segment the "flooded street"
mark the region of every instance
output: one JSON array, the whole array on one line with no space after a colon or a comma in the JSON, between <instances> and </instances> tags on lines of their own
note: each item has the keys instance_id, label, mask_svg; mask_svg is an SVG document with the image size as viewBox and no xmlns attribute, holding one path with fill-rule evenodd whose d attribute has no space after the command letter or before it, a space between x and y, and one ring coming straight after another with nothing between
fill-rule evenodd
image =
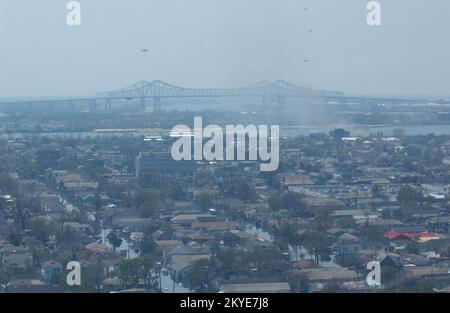
<instances>
[{"instance_id":1,"label":"flooded street","mask_svg":"<svg viewBox=\"0 0 450 313\"><path fill-rule=\"evenodd\" d=\"M174 282L170 274L162 270L160 274L161 282L161 291L164 293L190 293L190 290L185 288L181 284ZM136 258L140 256L140 252L136 244L131 241L125 240L123 239L120 247L116 248L116 252L124 259L132 259ZM108 234L113 230L111 229L103 229L100 236L101 238L101 243L110 249L113 250L112 246L109 242L107 238Z\"/></svg>"},{"instance_id":2,"label":"flooded street","mask_svg":"<svg viewBox=\"0 0 450 313\"><path fill-rule=\"evenodd\" d=\"M303 247L299 246L295 246L289 245L289 258L291 262L294 262L302 260L312 260L315 258L308 254L307 250ZM249 234L257 236L260 238L273 243L274 239L272 235L268 232L249 223L247 223L244 227L243 231ZM327 262L324 262L320 264L323 267L341 267L334 262L334 255L331 256L331 261Z\"/></svg>"}]
</instances>

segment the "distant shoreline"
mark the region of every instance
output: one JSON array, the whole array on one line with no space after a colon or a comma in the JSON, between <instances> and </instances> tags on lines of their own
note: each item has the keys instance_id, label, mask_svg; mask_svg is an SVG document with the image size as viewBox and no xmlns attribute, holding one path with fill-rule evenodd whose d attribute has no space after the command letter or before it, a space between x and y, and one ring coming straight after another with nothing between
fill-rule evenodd
<instances>
[{"instance_id":1,"label":"distant shoreline","mask_svg":"<svg viewBox=\"0 0 450 313\"><path fill-rule=\"evenodd\" d=\"M370 134L370 132L385 132L387 134L395 129L404 130L406 135L427 135L431 133L438 135L443 134L450 135L450 124L445 123L424 125L359 125L355 124L319 125L284 125L280 126L281 136L286 137L293 137L315 133L326 133L331 130L338 128L343 128L351 132L353 136L362 136ZM108 129L97 129L82 131L51 131L29 132L0 132L0 138L34 136L75 136L120 135L141 135L145 136L170 134L171 129L155 128L120 128Z\"/></svg>"}]
</instances>

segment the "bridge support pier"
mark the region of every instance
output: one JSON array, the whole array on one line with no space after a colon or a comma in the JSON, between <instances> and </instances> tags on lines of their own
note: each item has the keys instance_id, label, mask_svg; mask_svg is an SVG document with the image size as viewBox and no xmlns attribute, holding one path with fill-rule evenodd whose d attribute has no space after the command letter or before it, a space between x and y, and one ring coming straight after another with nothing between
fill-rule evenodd
<instances>
[{"instance_id":1,"label":"bridge support pier","mask_svg":"<svg viewBox=\"0 0 450 313\"><path fill-rule=\"evenodd\" d=\"M105 108L106 112L110 112L111 108L111 100L112 99L109 98L105 99Z\"/></svg>"},{"instance_id":2,"label":"bridge support pier","mask_svg":"<svg viewBox=\"0 0 450 313\"><path fill-rule=\"evenodd\" d=\"M1 104L0 107L0 112L5 113L10 111L10 105L8 104Z\"/></svg>"},{"instance_id":3,"label":"bridge support pier","mask_svg":"<svg viewBox=\"0 0 450 313\"><path fill-rule=\"evenodd\" d=\"M96 112L97 110L97 106L96 99L89 99L89 112Z\"/></svg>"},{"instance_id":4,"label":"bridge support pier","mask_svg":"<svg viewBox=\"0 0 450 313\"><path fill-rule=\"evenodd\" d=\"M157 112L161 110L161 98L159 97L155 97L154 100L154 112Z\"/></svg>"},{"instance_id":5,"label":"bridge support pier","mask_svg":"<svg viewBox=\"0 0 450 313\"><path fill-rule=\"evenodd\" d=\"M348 104L348 102L346 98L343 97L339 99L339 104L344 105L344 106Z\"/></svg>"},{"instance_id":6,"label":"bridge support pier","mask_svg":"<svg viewBox=\"0 0 450 313\"><path fill-rule=\"evenodd\" d=\"M74 112L75 110L75 105L73 100L69 100L68 102L68 106L71 112Z\"/></svg>"},{"instance_id":7,"label":"bridge support pier","mask_svg":"<svg viewBox=\"0 0 450 313\"><path fill-rule=\"evenodd\" d=\"M53 102L52 101L48 101L47 106L47 110L52 111L54 107L53 104Z\"/></svg>"},{"instance_id":8,"label":"bridge support pier","mask_svg":"<svg viewBox=\"0 0 450 313\"><path fill-rule=\"evenodd\" d=\"M265 110L266 109L270 108L273 104L275 104L279 106L284 106L285 104L285 96L263 96L262 99L262 104Z\"/></svg>"},{"instance_id":9,"label":"bridge support pier","mask_svg":"<svg viewBox=\"0 0 450 313\"><path fill-rule=\"evenodd\" d=\"M140 100L140 110L143 112L145 112L146 108L146 99L143 97L141 97Z\"/></svg>"},{"instance_id":10,"label":"bridge support pier","mask_svg":"<svg viewBox=\"0 0 450 313\"><path fill-rule=\"evenodd\" d=\"M280 106L284 106L285 104L285 97L283 96L277 96L276 103Z\"/></svg>"}]
</instances>

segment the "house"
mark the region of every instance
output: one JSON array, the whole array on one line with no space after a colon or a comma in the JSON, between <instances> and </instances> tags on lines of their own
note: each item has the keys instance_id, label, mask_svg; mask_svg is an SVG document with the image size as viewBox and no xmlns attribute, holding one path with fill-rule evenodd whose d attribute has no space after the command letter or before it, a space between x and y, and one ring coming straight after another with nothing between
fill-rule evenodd
<instances>
[{"instance_id":1,"label":"house","mask_svg":"<svg viewBox=\"0 0 450 313\"><path fill-rule=\"evenodd\" d=\"M191 227L193 223L201 223L212 222L217 220L217 217L213 215L209 214L180 214L171 219L171 223L174 224L185 227Z\"/></svg>"},{"instance_id":2,"label":"house","mask_svg":"<svg viewBox=\"0 0 450 313\"><path fill-rule=\"evenodd\" d=\"M301 186L306 185L310 185L314 183L314 181L312 180L310 175L285 175L283 179L283 184L286 186L296 186L300 185Z\"/></svg>"},{"instance_id":3,"label":"house","mask_svg":"<svg viewBox=\"0 0 450 313\"><path fill-rule=\"evenodd\" d=\"M187 214L193 211L194 211L194 207L191 201L167 201L164 210L167 213L183 213Z\"/></svg>"},{"instance_id":4,"label":"house","mask_svg":"<svg viewBox=\"0 0 450 313\"><path fill-rule=\"evenodd\" d=\"M400 233L395 231L391 231L386 233L385 233L384 237L394 241L403 241L416 240L419 242L426 242L430 240L437 240L441 238L438 235L430 233Z\"/></svg>"},{"instance_id":5,"label":"house","mask_svg":"<svg viewBox=\"0 0 450 313\"><path fill-rule=\"evenodd\" d=\"M215 237L206 233L202 232L194 232L192 233L187 235L187 238L190 240L200 243L204 243L209 241L213 241L215 238Z\"/></svg>"},{"instance_id":6,"label":"house","mask_svg":"<svg viewBox=\"0 0 450 313\"><path fill-rule=\"evenodd\" d=\"M405 268L407 266L424 266L431 265L432 261L430 258L428 258L425 256L413 254L406 254L408 255L403 255L401 258L403 264L405 264Z\"/></svg>"},{"instance_id":7,"label":"house","mask_svg":"<svg viewBox=\"0 0 450 313\"><path fill-rule=\"evenodd\" d=\"M41 275L43 280L47 282L51 282L60 275L62 274L63 270L63 266L59 263L55 261L51 260L52 261L47 261L42 264L41 271Z\"/></svg>"},{"instance_id":8,"label":"house","mask_svg":"<svg viewBox=\"0 0 450 313\"><path fill-rule=\"evenodd\" d=\"M369 212L370 211L364 210L335 210L331 215L334 219L336 221L340 221L346 219L352 218L355 219L355 217L367 216Z\"/></svg>"},{"instance_id":9,"label":"house","mask_svg":"<svg viewBox=\"0 0 450 313\"><path fill-rule=\"evenodd\" d=\"M208 259L212 256L208 254L200 254L196 255L172 255L170 264L169 264L168 268L171 273L173 278L176 282L180 282L185 280L193 264L198 261L204 259Z\"/></svg>"},{"instance_id":10,"label":"house","mask_svg":"<svg viewBox=\"0 0 450 313\"><path fill-rule=\"evenodd\" d=\"M305 269L318 268L320 267L312 260L304 259L306 260L301 260L294 263L294 267L301 270Z\"/></svg>"},{"instance_id":11,"label":"house","mask_svg":"<svg viewBox=\"0 0 450 313\"><path fill-rule=\"evenodd\" d=\"M60 203L58 196L58 195L45 192L42 193L36 196L36 200L38 201L43 212L54 213L63 213L65 210L64 206Z\"/></svg>"},{"instance_id":12,"label":"house","mask_svg":"<svg viewBox=\"0 0 450 313\"><path fill-rule=\"evenodd\" d=\"M228 246L239 245L248 249L252 249L256 247L265 248L271 247L273 244L269 241L262 238L258 236L249 234L240 230L231 230L223 233L222 237L224 244Z\"/></svg>"},{"instance_id":13,"label":"house","mask_svg":"<svg viewBox=\"0 0 450 313\"><path fill-rule=\"evenodd\" d=\"M247 249L252 250L256 248L265 248L263 249L269 248L273 246L273 243L270 241L263 238L259 236L252 236L245 242L243 246Z\"/></svg>"},{"instance_id":14,"label":"house","mask_svg":"<svg viewBox=\"0 0 450 313\"><path fill-rule=\"evenodd\" d=\"M381 261L380 264L381 267L385 267L387 266L392 267L399 271L403 268L403 264L402 264L400 256L395 254L388 254L384 256Z\"/></svg>"},{"instance_id":15,"label":"house","mask_svg":"<svg viewBox=\"0 0 450 313\"><path fill-rule=\"evenodd\" d=\"M63 229L78 232L84 232L84 231L88 230L89 226L87 224L83 224L76 222L64 222L63 225Z\"/></svg>"},{"instance_id":16,"label":"house","mask_svg":"<svg viewBox=\"0 0 450 313\"><path fill-rule=\"evenodd\" d=\"M450 233L450 216L434 216L436 217L431 217L429 221L428 220L429 225L433 227L433 228L442 232Z\"/></svg>"},{"instance_id":17,"label":"house","mask_svg":"<svg viewBox=\"0 0 450 313\"><path fill-rule=\"evenodd\" d=\"M32 278L26 279L16 279L12 280L10 284L7 288L7 293L63 293L65 289L48 284L41 280Z\"/></svg>"},{"instance_id":18,"label":"house","mask_svg":"<svg viewBox=\"0 0 450 313\"><path fill-rule=\"evenodd\" d=\"M275 282L273 283L257 283L235 284L225 284L220 287L220 293L291 293L291 288L287 282Z\"/></svg>"},{"instance_id":19,"label":"house","mask_svg":"<svg viewBox=\"0 0 450 313\"><path fill-rule=\"evenodd\" d=\"M14 246L8 243L2 244L0 242L0 260L4 267L6 271L10 274L14 274L28 270L32 266L33 258L32 254L27 247L19 246Z\"/></svg>"},{"instance_id":20,"label":"house","mask_svg":"<svg viewBox=\"0 0 450 313\"><path fill-rule=\"evenodd\" d=\"M183 245L181 241L175 240L156 240L155 242L158 247L163 253L165 255L166 255L175 248Z\"/></svg>"},{"instance_id":21,"label":"house","mask_svg":"<svg viewBox=\"0 0 450 313\"><path fill-rule=\"evenodd\" d=\"M85 246L85 249L92 252L100 253L104 253L108 252L108 250L106 246L101 244L101 243L94 242Z\"/></svg>"},{"instance_id":22,"label":"house","mask_svg":"<svg viewBox=\"0 0 450 313\"><path fill-rule=\"evenodd\" d=\"M209 253L209 249L202 247L193 247L186 245L181 245L175 247L166 254L169 258L170 259L174 257L174 256L185 255L204 255Z\"/></svg>"},{"instance_id":23,"label":"house","mask_svg":"<svg viewBox=\"0 0 450 313\"><path fill-rule=\"evenodd\" d=\"M308 209L313 210L325 209L334 210L340 210L344 209L345 205L342 201L335 199L323 196L314 197L312 196L307 196L303 199Z\"/></svg>"},{"instance_id":24,"label":"house","mask_svg":"<svg viewBox=\"0 0 450 313\"><path fill-rule=\"evenodd\" d=\"M15 253L4 256L2 262L6 272L13 275L22 272L24 272L29 269L32 265L33 258L31 253Z\"/></svg>"},{"instance_id":25,"label":"house","mask_svg":"<svg viewBox=\"0 0 450 313\"><path fill-rule=\"evenodd\" d=\"M360 241L359 237L356 236L349 233L344 233L339 236L336 245L335 243L336 253L339 255L343 255L354 254L361 250L362 250L361 242Z\"/></svg>"},{"instance_id":26,"label":"house","mask_svg":"<svg viewBox=\"0 0 450 313\"><path fill-rule=\"evenodd\" d=\"M141 232L154 222L154 219L150 218L129 217L125 216L113 216L113 223L114 225L127 228L134 232Z\"/></svg>"},{"instance_id":27,"label":"house","mask_svg":"<svg viewBox=\"0 0 450 313\"><path fill-rule=\"evenodd\" d=\"M351 281L356 280L358 276L356 271L344 268L338 267L340 268L333 268L315 268L305 269L297 271L300 274L305 274L309 280L309 281L314 282L327 282L331 280L342 281Z\"/></svg>"},{"instance_id":28,"label":"house","mask_svg":"<svg viewBox=\"0 0 450 313\"><path fill-rule=\"evenodd\" d=\"M237 245L240 241L241 238L236 234L231 231L227 231L222 233L222 240L225 246L233 246Z\"/></svg>"},{"instance_id":29,"label":"house","mask_svg":"<svg viewBox=\"0 0 450 313\"><path fill-rule=\"evenodd\" d=\"M224 221L216 221L212 222L200 222L192 223L191 227L193 230L202 231L212 232L225 231L230 230L238 228L237 227L236 223L232 222Z\"/></svg>"},{"instance_id":30,"label":"house","mask_svg":"<svg viewBox=\"0 0 450 313\"><path fill-rule=\"evenodd\" d=\"M405 267L405 274L408 278L409 277L416 279L419 279L427 277L440 277L448 279L450 278L450 269L449 264L440 264L425 266L419 266Z\"/></svg>"},{"instance_id":31,"label":"house","mask_svg":"<svg viewBox=\"0 0 450 313\"><path fill-rule=\"evenodd\" d=\"M123 283L120 278L119 278L115 276L114 277L110 277L104 280L103 281L102 283L104 292L116 292L122 290L123 286Z\"/></svg>"}]
</instances>

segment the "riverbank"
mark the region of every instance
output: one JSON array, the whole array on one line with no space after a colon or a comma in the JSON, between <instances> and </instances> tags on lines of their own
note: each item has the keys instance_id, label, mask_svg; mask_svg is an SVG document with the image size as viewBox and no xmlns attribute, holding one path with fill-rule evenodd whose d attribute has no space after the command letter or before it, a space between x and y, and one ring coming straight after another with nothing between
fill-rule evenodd
<instances>
[{"instance_id":1,"label":"riverbank","mask_svg":"<svg viewBox=\"0 0 450 313\"><path fill-rule=\"evenodd\" d=\"M315 133L327 133L332 130L338 128L342 128L350 131L352 136L367 136L373 133L377 133L381 132L386 135L392 135L395 130L403 130L406 135L427 135L432 133L436 135L446 135L450 134L450 124L416 125L361 125L338 124L334 125L298 125L280 126L280 135L283 137L294 137L302 135L305 136ZM132 129L95 129L91 131L81 132L40 132L26 133L22 132L4 133L0 133L0 139L5 139L9 140L36 136L54 138L58 137L73 138L101 137L124 136L169 136L171 129L149 128L134 128Z\"/></svg>"}]
</instances>

